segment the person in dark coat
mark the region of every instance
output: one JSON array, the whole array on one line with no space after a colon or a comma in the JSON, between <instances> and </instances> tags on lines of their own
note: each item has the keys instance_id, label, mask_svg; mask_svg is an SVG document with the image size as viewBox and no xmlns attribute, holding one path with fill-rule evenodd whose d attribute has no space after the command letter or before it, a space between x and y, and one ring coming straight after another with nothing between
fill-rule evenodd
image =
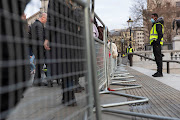
<instances>
[{"instance_id":1,"label":"person in dark coat","mask_svg":"<svg viewBox=\"0 0 180 120\"><path fill-rule=\"evenodd\" d=\"M35 75L35 79L33 84L36 85L47 85L47 83L43 83L41 79L41 75L43 67L43 64L45 64L41 61L39 61L44 59L44 48L47 49L45 50L50 50L49 46L48 48L45 48L44 45L44 44L46 40L45 32L45 28L44 25L47 21L47 14L45 13L40 13L40 15L39 19L34 22L31 26L31 36L32 42L35 41L39 45L35 45L31 46L32 48L32 52L38 61L36 64L37 64L36 69ZM30 57L32 57L31 55Z\"/></svg>"},{"instance_id":2,"label":"person in dark coat","mask_svg":"<svg viewBox=\"0 0 180 120\"><path fill-rule=\"evenodd\" d=\"M28 59L28 45L23 42L27 41L27 32L25 29L25 21L21 19L22 16L24 12L25 7L29 1L30 0L0 0L0 52L0 104L0 118L1 120L5 120L7 117L11 109L13 109L20 100L22 98L23 92L26 86L25 81L26 83L29 79L29 68L28 64L23 64L22 60L30 61ZM7 87L11 85L14 85L13 89L10 92ZM23 83L23 87L19 87L16 85L20 83ZM18 59L19 63L15 63ZM6 89L2 89L5 88L6 86Z\"/></svg>"},{"instance_id":3,"label":"person in dark coat","mask_svg":"<svg viewBox=\"0 0 180 120\"><path fill-rule=\"evenodd\" d=\"M47 28L47 33L48 37L47 37L50 43L51 48L50 53L46 53L49 60L53 60L57 59L60 61L52 62L46 67L50 66L52 79L62 79L62 84L63 94L62 103L71 106L75 106L76 104L75 96L74 92L73 83L73 79L75 76L71 73L75 72L75 67L73 63L74 62L69 62L67 61L75 58L75 53L74 55L75 50L72 48L67 47L67 46L74 45L73 43L75 38L71 35L64 33L67 32L75 33L73 30L74 27L71 22L68 21L58 16L60 15L64 16L68 18L72 18L73 14L72 13L72 8L70 4L67 5L65 1L54 0L50 0L49 2L48 9Z\"/></svg>"},{"instance_id":4,"label":"person in dark coat","mask_svg":"<svg viewBox=\"0 0 180 120\"><path fill-rule=\"evenodd\" d=\"M74 19L76 21L80 22L81 24L83 23L82 19L83 21L83 16L80 11L81 11L81 6L75 6L72 2L73 10L73 15L72 19ZM75 93L78 93L83 91L84 90L86 89L80 84L80 77L84 77L86 75L84 74L79 74L75 76L75 82L74 80L75 85L74 83L75 87ZM83 59L84 56L83 51L84 50L76 50L74 54L76 59ZM82 71L84 70L84 66L83 62L78 62L74 63L74 64L77 71ZM83 31L82 26L73 26L75 31L74 32L79 35L83 35ZM77 39L77 41L74 41L78 43L79 40ZM82 42L82 47L83 47L83 43ZM81 46L81 45L77 45L80 46Z\"/></svg>"}]
</instances>

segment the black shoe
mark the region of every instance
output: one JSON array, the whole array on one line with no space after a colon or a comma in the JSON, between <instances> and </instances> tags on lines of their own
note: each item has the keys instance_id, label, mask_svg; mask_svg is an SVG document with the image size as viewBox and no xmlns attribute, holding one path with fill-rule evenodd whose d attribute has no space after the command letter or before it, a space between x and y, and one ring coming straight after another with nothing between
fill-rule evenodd
<instances>
[{"instance_id":1,"label":"black shoe","mask_svg":"<svg viewBox=\"0 0 180 120\"><path fill-rule=\"evenodd\" d=\"M48 87L53 87L53 85L52 81L48 81L47 84Z\"/></svg>"},{"instance_id":2,"label":"black shoe","mask_svg":"<svg viewBox=\"0 0 180 120\"><path fill-rule=\"evenodd\" d=\"M65 101L64 100L60 101L63 103L61 104L65 104Z\"/></svg>"},{"instance_id":3,"label":"black shoe","mask_svg":"<svg viewBox=\"0 0 180 120\"><path fill-rule=\"evenodd\" d=\"M39 83L33 83L33 86L37 87L42 85Z\"/></svg>"},{"instance_id":4,"label":"black shoe","mask_svg":"<svg viewBox=\"0 0 180 120\"><path fill-rule=\"evenodd\" d=\"M83 91L84 89L85 91L85 88L81 86L77 87L79 88L75 88L75 93L79 93Z\"/></svg>"},{"instance_id":5,"label":"black shoe","mask_svg":"<svg viewBox=\"0 0 180 120\"><path fill-rule=\"evenodd\" d=\"M48 84L46 83L40 83L40 86L48 86Z\"/></svg>"},{"instance_id":6,"label":"black shoe","mask_svg":"<svg viewBox=\"0 0 180 120\"><path fill-rule=\"evenodd\" d=\"M77 104L78 103L74 102L70 104L69 103L64 101L65 100L60 101L63 103L61 104L66 104L68 106L77 106Z\"/></svg>"},{"instance_id":7,"label":"black shoe","mask_svg":"<svg viewBox=\"0 0 180 120\"><path fill-rule=\"evenodd\" d=\"M157 72L151 76L153 76L153 77L157 74L159 73Z\"/></svg>"},{"instance_id":8,"label":"black shoe","mask_svg":"<svg viewBox=\"0 0 180 120\"><path fill-rule=\"evenodd\" d=\"M163 77L163 74L158 72L158 73L153 75L153 77Z\"/></svg>"},{"instance_id":9,"label":"black shoe","mask_svg":"<svg viewBox=\"0 0 180 120\"><path fill-rule=\"evenodd\" d=\"M73 106L71 107L76 106L78 105L76 104L78 103L74 102L70 104L67 105L69 106Z\"/></svg>"}]
</instances>

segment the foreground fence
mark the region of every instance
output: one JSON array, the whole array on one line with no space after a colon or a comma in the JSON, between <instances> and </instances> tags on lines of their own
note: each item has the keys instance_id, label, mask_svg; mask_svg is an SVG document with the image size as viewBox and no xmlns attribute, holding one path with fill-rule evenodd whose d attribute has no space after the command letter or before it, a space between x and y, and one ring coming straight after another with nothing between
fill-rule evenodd
<instances>
[{"instance_id":1,"label":"foreground fence","mask_svg":"<svg viewBox=\"0 0 180 120\"><path fill-rule=\"evenodd\" d=\"M93 101L96 101L96 97L93 97L93 93L96 83L92 81L94 76L92 64L92 48L90 47L92 43L91 36L92 35L91 30L89 6L90 6L89 2L85 2L79 1L69 2L62 0L52 0L49 2L47 22L46 27L47 31L45 34L47 35L46 39L49 40L50 48L49 52L43 48L44 41L40 41L40 39L29 39L27 36L29 30L28 29L26 21L22 19L23 12L29 0L2 0L0 3L0 54L0 119L6 119L10 115L9 119L29 119L21 117L26 115L32 110L39 109L38 106L44 107L37 111L36 118L28 118L31 119L46 119L53 114L60 119L93 119ZM35 88L28 88L33 84L30 84L30 71L29 50L31 47L36 58L36 74L41 73L42 66L46 64L49 75L47 75L46 80L50 82L54 80L61 81L62 87L58 87L54 91L54 87L47 88L47 92L44 88L40 94L37 90L32 96L30 100L24 99L26 100L20 99L29 95L24 94L26 90ZM80 86L76 83L80 81L82 86L85 87L85 92L78 96L73 91ZM52 100L57 98L57 96L60 103L53 109L46 108L45 106L56 102ZM43 81L35 75L34 81L38 84ZM11 116L11 115L16 107L20 110L20 114L17 113ZM78 106L73 109L69 106ZM45 93L50 91L50 95Z\"/></svg>"}]
</instances>

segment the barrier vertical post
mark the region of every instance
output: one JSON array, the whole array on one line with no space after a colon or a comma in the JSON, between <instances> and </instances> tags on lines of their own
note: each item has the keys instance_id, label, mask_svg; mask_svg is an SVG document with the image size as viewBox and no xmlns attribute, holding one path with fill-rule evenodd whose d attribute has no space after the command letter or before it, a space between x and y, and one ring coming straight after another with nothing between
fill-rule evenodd
<instances>
[{"instance_id":1,"label":"barrier vertical post","mask_svg":"<svg viewBox=\"0 0 180 120\"><path fill-rule=\"evenodd\" d=\"M88 102L89 104L93 104L93 88L92 86L93 82L92 84L93 79L93 75L92 70L93 72L92 68L93 69L91 65L92 61L91 60L91 53L92 55L91 50L90 43L91 39L90 36L89 21L89 9L87 5L85 9L84 10L85 22L86 40L87 53L87 57L88 61L87 62L88 66L87 64L88 69L88 73L89 73L87 76L88 82L89 82L88 86L88 90L90 94L89 99L88 97ZM94 115L93 114L93 106L90 106L89 110L88 108L88 116ZM89 6L89 3L88 4Z\"/></svg>"},{"instance_id":2,"label":"barrier vertical post","mask_svg":"<svg viewBox=\"0 0 180 120\"><path fill-rule=\"evenodd\" d=\"M105 65L104 63L105 70L105 74L106 86L106 90L108 88L108 84L107 71L107 58L106 60L107 56L106 58L107 54L107 29L105 25L104 27L103 34L104 48L104 61Z\"/></svg>"},{"instance_id":3,"label":"barrier vertical post","mask_svg":"<svg viewBox=\"0 0 180 120\"><path fill-rule=\"evenodd\" d=\"M92 24L88 24L90 23L90 12L89 8L90 2L89 0L88 1L89 4L88 4L85 9L85 19L86 23L85 26L86 30L86 34L87 44L86 42L88 49L87 47L88 57L87 55L88 59L88 67L90 71L89 70L90 74L89 72L89 77L92 81L93 89L94 97L94 101L96 109L96 118L97 120L101 120L101 111L100 106L99 93L96 91L100 91L98 89L97 77L96 68L96 58L94 52L95 54L95 50L93 36L92 31L93 27L92 29ZM91 102L91 99L90 100Z\"/></svg>"}]
</instances>

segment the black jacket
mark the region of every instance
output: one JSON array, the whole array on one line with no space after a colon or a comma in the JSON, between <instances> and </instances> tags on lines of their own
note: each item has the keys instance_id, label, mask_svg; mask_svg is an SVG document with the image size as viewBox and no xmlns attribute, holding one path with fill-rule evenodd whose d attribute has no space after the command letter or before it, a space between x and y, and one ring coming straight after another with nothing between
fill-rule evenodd
<instances>
[{"instance_id":1,"label":"black jacket","mask_svg":"<svg viewBox=\"0 0 180 120\"><path fill-rule=\"evenodd\" d=\"M46 38L45 35L45 29L43 24L38 20L37 20L31 25L30 30L29 36L30 35L32 35L28 37L30 38L34 41L36 41L36 43L41 44L37 46L40 47L43 49L42 46L43 48L43 44ZM30 54L31 56L33 52L35 55L35 52L39 52L38 49L39 48L32 47L32 45L33 41L30 46ZM31 51L32 49L32 53ZM37 53L36 54L37 56Z\"/></svg>"},{"instance_id":2,"label":"black jacket","mask_svg":"<svg viewBox=\"0 0 180 120\"><path fill-rule=\"evenodd\" d=\"M160 42L163 37L163 32L162 32L162 25L164 25L164 21L163 18L160 17L160 18L157 19L156 23L161 23L161 24L158 24L156 25L156 30L158 34L158 38L157 41L155 41L152 43L152 45L160 45ZM153 27L155 23L152 26ZM161 24L162 24L162 25Z\"/></svg>"},{"instance_id":3,"label":"black jacket","mask_svg":"<svg viewBox=\"0 0 180 120\"><path fill-rule=\"evenodd\" d=\"M30 35L31 33L31 38L32 40L36 40L44 42L45 38L45 29L43 24L38 20L36 20L31 26L31 31Z\"/></svg>"}]
</instances>

